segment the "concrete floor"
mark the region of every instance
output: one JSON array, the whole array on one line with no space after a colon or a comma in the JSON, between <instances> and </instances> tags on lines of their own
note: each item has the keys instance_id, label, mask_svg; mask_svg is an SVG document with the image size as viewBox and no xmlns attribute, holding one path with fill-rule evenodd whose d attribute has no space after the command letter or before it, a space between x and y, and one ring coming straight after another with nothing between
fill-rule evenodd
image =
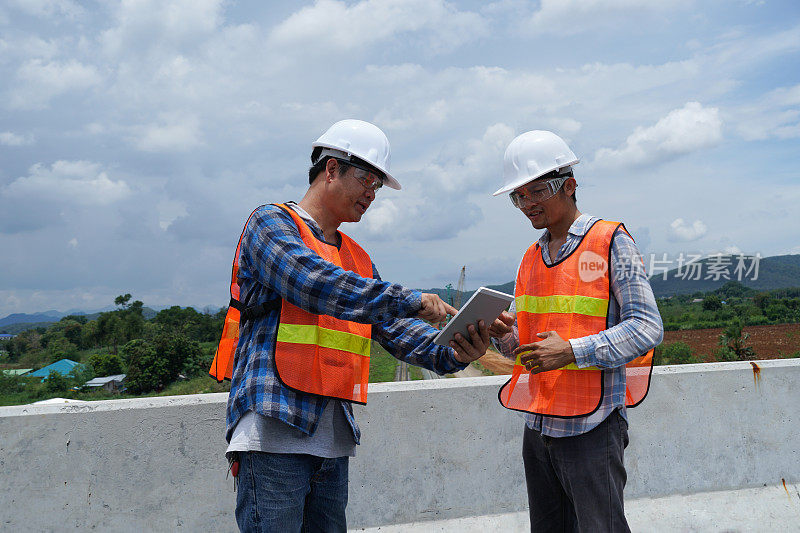
<instances>
[{"instance_id":1,"label":"concrete floor","mask_svg":"<svg viewBox=\"0 0 800 533\"><path fill-rule=\"evenodd\" d=\"M787 484L786 488L782 484L765 487L683 495L676 495L660 498L644 498L626 501L626 513L632 532L644 532L684 533L691 532L800 532L800 485ZM366 533L483 533L488 531L507 532L528 532L529 528L527 512L427 522L422 522L353 530Z\"/></svg>"}]
</instances>

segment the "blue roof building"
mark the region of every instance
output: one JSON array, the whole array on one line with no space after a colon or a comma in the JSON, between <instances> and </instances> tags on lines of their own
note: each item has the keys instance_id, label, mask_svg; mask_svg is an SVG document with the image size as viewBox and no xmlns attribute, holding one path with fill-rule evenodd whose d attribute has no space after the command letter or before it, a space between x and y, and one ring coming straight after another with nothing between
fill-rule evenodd
<instances>
[{"instance_id":1,"label":"blue roof building","mask_svg":"<svg viewBox=\"0 0 800 533\"><path fill-rule=\"evenodd\" d=\"M48 376L51 370L53 370L65 376L69 374L75 367L81 364L68 359L63 359L28 374L28 376L37 377L43 377L42 382Z\"/></svg>"},{"instance_id":2,"label":"blue roof building","mask_svg":"<svg viewBox=\"0 0 800 533\"><path fill-rule=\"evenodd\" d=\"M11 339L15 337L16 336L12 334L0 333L0 340L7 340Z\"/></svg>"}]
</instances>

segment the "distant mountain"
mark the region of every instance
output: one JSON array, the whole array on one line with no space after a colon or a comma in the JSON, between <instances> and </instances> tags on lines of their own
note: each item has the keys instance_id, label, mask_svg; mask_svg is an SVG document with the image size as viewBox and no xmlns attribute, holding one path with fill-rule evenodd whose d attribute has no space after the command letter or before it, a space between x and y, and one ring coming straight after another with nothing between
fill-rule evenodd
<instances>
[{"instance_id":1,"label":"distant mountain","mask_svg":"<svg viewBox=\"0 0 800 533\"><path fill-rule=\"evenodd\" d=\"M39 322L31 323L23 322L0 326L0 333L4 333L14 335L27 331L31 329L40 328L46 328L56 321L47 321L45 322Z\"/></svg>"},{"instance_id":2,"label":"distant mountain","mask_svg":"<svg viewBox=\"0 0 800 533\"><path fill-rule=\"evenodd\" d=\"M757 263L758 272L756 277L753 258L746 257L743 262L741 272L736 271L740 261L739 256L733 255L724 255L717 259L703 259L696 262L696 271L691 271L685 266L680 274L677 268L668 271L665 280L663 272L658 272L650 278L651 285L656 296L660 297L714 291L729 281L738 281L744 286L761 291L786 288L800 287L800 255L786 255L761 258ZM717 276L717 272L725 272L728 278Z\"/></svg>"},{"instance_id":3,"label":"distant mountain","mask_svg":"<svg viewBox=\"0 0 800 533\"><path fill-rule=\"evenodd\" d=\"M11 314L0 320L0 329L4 326L20 323L29 323L52 322L58 321L59 319L66 315L54 310L31 314L21 313Z\"/></svg>"},{"instance_id":4,"label":"distant mountain","mask_svg":"<svg viewBox=\"0 0 800 533\"><path fill-rule=\"evenodd\" d=\"M757 261L758 275L753 279L755 272L752 257L746 257L743 263L742 279L740 280L736 269L739 263L739 255L724 255L717 259L703 259L696 262L700 266L692 267L696 270L687 273L685 268L680 276L677 268L667 271L667 280L663 279L663 271L649 278L656 297L661 297L699 292L709 292L718 289L729 281L740 281L745 286L760 291L787 288L800 287L800 255L785 255L762 258ZM441 288L430 288L422 291L436 294L448 302L448 294L455 301L455 291ZM510 294L514 293L514 280L504 284L487 286L493 289ZM461 302L465 302L475 291L467 291L462 294ZM722 274L715 280L718 272L726 272L727 280ZM700 279L683 279L697 277L697 271L700 271ZM748 275L746 271L752 267Z\"/></svg>"},{"instance_id":5,"label":"distant mountain","mask_svg":"<svg viewBox=\"0 0 800 533\"><path fill-rule=\"evenodd\" d=\"M3 332L14 334L37 327L47 327L49 324L60 321L62 317L73 315L80 316L84 316L89 320L95 320L101 313L116 310L114 306L95 311L85 311L74 309L65 312L61 312L54 310L30 314L24 313L14 313L0 319L0 333ZM150 307L143 307L143 317L148 320L154 317L158 312Z\"/></svg>"}]
</instances>

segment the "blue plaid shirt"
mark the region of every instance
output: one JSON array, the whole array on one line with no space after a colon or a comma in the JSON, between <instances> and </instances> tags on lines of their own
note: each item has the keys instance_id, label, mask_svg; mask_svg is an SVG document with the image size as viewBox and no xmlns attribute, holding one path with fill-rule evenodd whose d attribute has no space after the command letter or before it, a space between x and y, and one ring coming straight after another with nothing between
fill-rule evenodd
<instances>
[{"instance_id":1,"label":"blue plaid shirt","mask_svg":"<svg viewBox=\"0 0 800 533\"><path fill-rule=\"evenodd\" d=\"M623 416L627 418L625 408L626 373L624 365L635 358L661 343L663 335L663 325L650 284L641 265L641 255L631 237L625 231L617 230L611 246L611 262L609 269L611 292L608 321L611 327L596 334L569 340L579 367L595 366L604 369L604 395L600 408L594 413L586 417L567 419L528 414L524 415L528 426L552 437L567 437L586 433L598 425L614 410L619 408ZM582 213L569 228L566 241L559 250L555 261L560 260L575 250L594 221L599 219ZM519 346L518 332L515 324L513 332L494 343L505 356L514 358L512 351ZM538 241L546 264L552 264L548 246L550 235L547 229Z\"/></svg>"},{"instance_id":2,"label":"blue plaid shirt","mask_svg":"<svg viewBox=\"0 0 800 533\"><path fill-rule=\"evenodd\" d=\"M305 310L350 321L372 324L372 337L396 358L441 374L451 373L467 366L455 360L454 350L432 343L437 330L421 320L413 318L421 309L421 292L381 281L373 263L374 279L366 279L324 260L305 245L291 216L277 206L265 205L256 210L244 231L239 261L240 299L245 306L250 306L281 298ZM226 440L230 440L235 425L246 412L253 410L265 416L276 418L312 436L328 399L320 396L292 391L280 383L275 370L274 353L279 317L278 311L241 324L239 341L235 354L226 418L227 425ZM355 442L360 443L360 432L349 403L343 402L346 417L352 429ZM307 219L307 223L319 240L324 240L321 229L313 220Z\"/></svg>"}]
</instances>

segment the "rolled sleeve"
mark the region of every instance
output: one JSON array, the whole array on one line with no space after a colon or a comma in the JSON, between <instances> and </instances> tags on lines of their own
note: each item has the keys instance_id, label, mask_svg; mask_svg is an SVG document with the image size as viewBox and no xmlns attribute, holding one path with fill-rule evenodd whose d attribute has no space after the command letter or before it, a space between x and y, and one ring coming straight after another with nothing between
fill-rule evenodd
<instances>
[{"instance_id":1,"label":"rolled sleeve","mask_svg":"<svg viewBox=\"0 0 800 533\"><path fill-rule=\"evenodd\" d=\"M583 368L593 366L592 357L597 348L589 337L583 337L581 338L569 339L569 342L572 348L576 362L576 366Z\"/></svg>"}]
</instances>

